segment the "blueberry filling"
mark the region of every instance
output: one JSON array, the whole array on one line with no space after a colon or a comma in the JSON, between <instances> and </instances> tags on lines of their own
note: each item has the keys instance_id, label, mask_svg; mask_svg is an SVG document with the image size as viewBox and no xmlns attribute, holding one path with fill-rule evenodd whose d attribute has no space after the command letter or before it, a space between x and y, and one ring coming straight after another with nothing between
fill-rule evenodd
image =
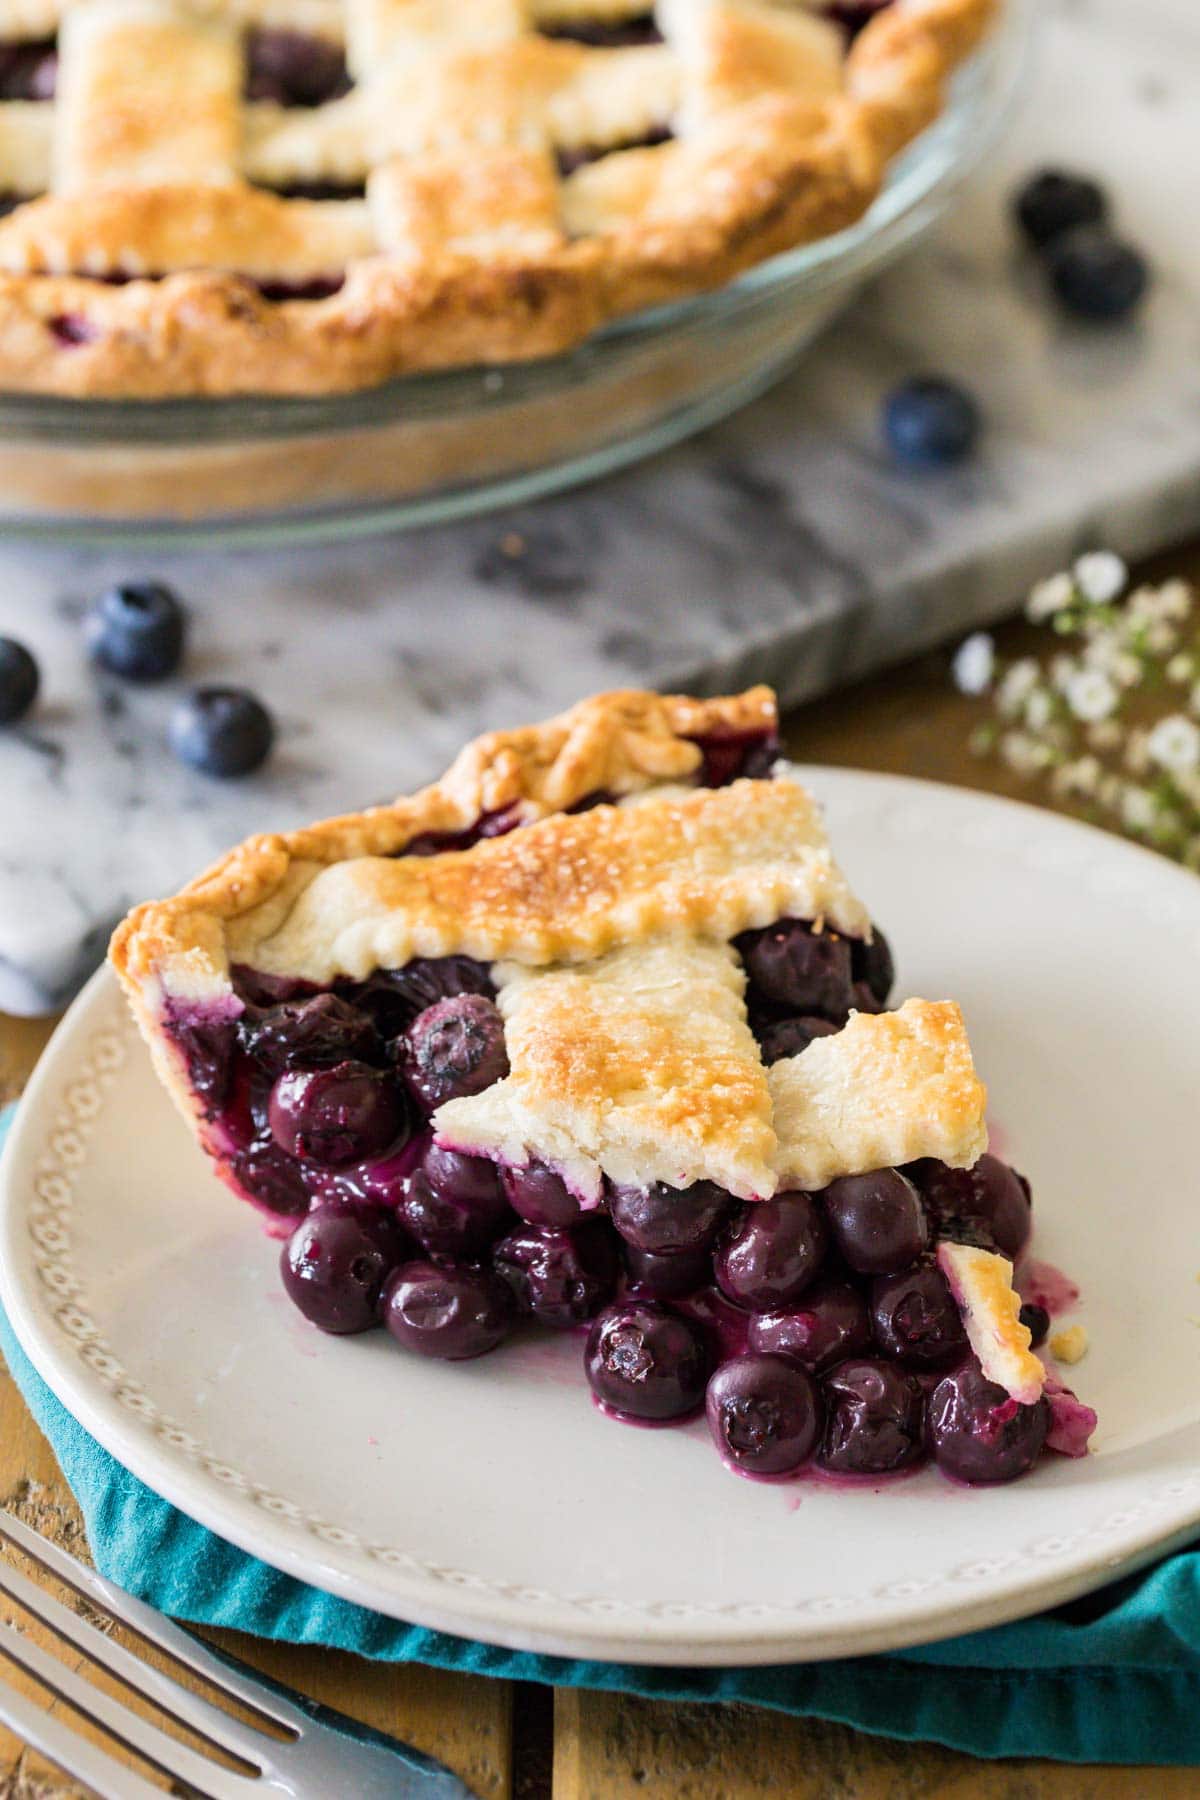
<instances>
[{"instance_id":1,"label":"blueberry filling","mask_svg":"<svg viewBox=\"0 0 1200 1800\"><path fill-rule=\"evenodd\" d=\"M46 102L55 99L58 65L56 39L49 38L30 42L0 41L0 102Z\"/></svg>"},{"instance_id":2,"label":"blueberry filling","mask_svg":"<svg viewBox=\"0 0 1200 1800\"><path fill-rule=\"evenodd\" d=\"M313 108L345 96L352 87L342 47L333 41L285 28L250 28L245 39L246 64L244 98L253 101L269 101L287 108Z\"/></svg>"},{"instance_id":3,"label":"blueberry filling","mask_svg":"<svg viewBox=\"0 0 1200 1800\"><path fill-rule=\"evenodd\" d=\"M627 48L659 44L664 40L649 10L645 15L621 21L591 21L573 22L567 21L541 26L539 35L557 40L569 40L592 48L603 49Z\"/></svg>"},{"instance_id":4,"label":"blueberry filling","mask_svg":"<svg viewBox=\"0 0 1200 1800\"><path fill-rule=\"evenodd\" d=\"M559 176L564 179L578 169L621 151L659 146L673 140L674 134L666 125L653 128L638 137L607 145L595 145L560 148L556 151L556 160Z\"/></svg>"}]
</instances>

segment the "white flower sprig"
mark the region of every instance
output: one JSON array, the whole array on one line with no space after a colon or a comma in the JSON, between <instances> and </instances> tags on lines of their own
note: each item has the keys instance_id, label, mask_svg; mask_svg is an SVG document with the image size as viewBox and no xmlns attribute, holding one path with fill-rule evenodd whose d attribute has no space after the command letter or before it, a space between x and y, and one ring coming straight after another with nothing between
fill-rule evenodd
<instances>
[{"instance_id":1,"label":"white flower sprig","mask_svg":"<svg viewBox=\"0 0 1200 1800\"><path fill-rule=\"evenodd\" d=\"M1021 777L1048 779L1054 797L1085 807L1131 835L1200 870L1200 603L1192 585L1178 579L1128 592L1128 569L1115 553L1098 550L1079 557L1071 568L1037 583L1026 598L1025 617L1052 631L1059 643L1043 657L1027 656L1005 663L988 633L976 632L959 648L952 669L962 692L990 699L997 719L978 726L970 740L977 754L995 754Z\"/></svg>"}]
</instances>

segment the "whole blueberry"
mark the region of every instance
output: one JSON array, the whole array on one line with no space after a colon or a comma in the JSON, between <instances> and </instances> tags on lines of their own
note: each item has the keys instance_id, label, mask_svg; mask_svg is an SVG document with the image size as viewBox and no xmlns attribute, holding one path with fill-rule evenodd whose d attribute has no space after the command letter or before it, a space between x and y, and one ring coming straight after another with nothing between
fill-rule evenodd
<instances>
[{"instance_id":1,"label":"whole blueberry","mask_svg":"<svg viewBox=\"0 0 1200 1800\"><path fill-rule=\"evenodd\" d=\"M883 423L885 440L898 461L908 466L929 469L950 467L965 460L976 446L981 424L979 409L973 397L955 382L938 376L929 375L910 378L892 390L885 401Z\"/></svg>"},{"instance_id":2,"label":"whole blueberry","mask_svg":"<svg viewBox=\"0 0 1200 1800\"><path fill-rule=\"evenodd\" d=\"M1098 323L1115 322L1129 315L1143 298L1149 283L1149 270L1145 258L1131 245L1115 237L1102 226L1079 226L1055 238L1048 251L1047 264L1054 293L1062 305L1076 316Z\"/></svg>"},{"instance_id":3,"label":"whole blueberry","mask_svg":"<svg viewBox=\"0 0 1200 1800\"><path fill-rule=\"evenodd\" d=\"M922 1262L900 1273L877 1277L872 1285L871 1304L872 1324L877 1345L883 1354L919 1369L943 1367L962 1356L968 1347L960 1313L944 1277L932 1262Z\"/></svg>"},{"instance_id":4,"label":"whole blueberry","mask_svg":"<svg viewBox=\"0 0 1200 1800\"><path fill-rule=\"evenodd\" d=\"M230 1167L236 1182L252 1200L266 1211L283 1218L299 1217L308 1211L312 1198L304 1173L291 1156L285 1154L272 1142L257 1142L232 1157Z\"/></svg>"},{"instance_id":5,"label":"whole blueberry","mask_svg":"<svg viewBox=\"0 0 1200 1800\"><path fill-rule=\"evenodd\" d=\"M248 1011L237 1024L238 1045L270 1075L278 1075L289 1066L323 1067L347 1060L372 1061L380 1057L382 1044L369 1015L331 993L322 993L307 999L284 1002L276 1006Z\"/></svg>"},{"instance_id":6,"label":"whole blueberry","mask_svg":"<svg viewBox=\"0 0 1200 1800\"><path fill-rule=\"evenodd\" d=\"M508 1074L509 1064L501 1015L493 1002L480 994L467 993L441 1000L419 1013L399 1043L399 1062L411 1093L422 1107L431 1112L452 1099L478 1094Z\"/></svg>"},{"instance_id":7,"label":"whole blueberry","mask_svg":"<svg viewBox=\"0 0 1200 1800\"><path fill-rule=\"evenodd\" d=\"M1011 1481L1024 1473L1034 1464L1045 1442L1050 1422L1050 1410L1044 1396L1032 1405L1020 1405L1001 1388L987 1379L973 1357L939 1381L928 1400L927 1439L934 1458L941 1470L959 1480L973 1484Z\"/></svg>"},{"instance_id":8,"label":"whole blueberry","mask_svg":"<svg viewBox=\"0 0 1200 1800\"><path fill-rule=\"evenodd\" d=\"M1031 1238L1032 1218L1027 1185L1014 1169L990 1153L984 1153L970 1169L955 1169L932 1158L913 1164L908 1172L924 1199L934 1237L996 1248L1011 1260L1018 1258Z\"/></svg>"},{"instance_id":9,"label":"whole blueberry","mask_svg":"<svg viewBox=\"0 0 1200 1800\"><path fill-rule=\"evenodd\" d=\"M828 1231L821 1210L808 1192L785 1192L770 1200L745 1205L722 1238L712 1261L717 1284L728 1299L753 1311L773 1311L795 1302L817 1275L828 1246Z\"/></svg>"},{"instance_id":10,"label":"whole blueberry","mask_svg":"<svg viewBox=\"0 0 1200 1800\"><path fill-rule=\"evenodd\" d=\"M842 1362L824 1377L825 1426L819 1461L828 1470L849 1474L874 1475L893 1471L917 1460L922 1453L924 1396L917 1379L886 1362L860 1357Z\"/></svg>"},{"instance_id":11,"label":"whole blueberry","mask_svg":"<svg viewBox=\"0 0 1200 1800\"><path fill-rule=\"evenodd\" d=\"M437 958L415 958L395 970L376 970L352 992L353 1002L370 1013L381 1035L389 1039L399 1036L419 1014L439 1001L464 993L478 993L491 1000L496 996L488 965L461 954Z\"/></svg>"},{"instance_id":12,"label":"whole blueberry","mask_svg":"<svg viewBox=\"0 0 1200 1800\"><path fill-rule=\"evenodd\" d=\"M1062 170L1046 169L1029 179L1017 192L1014 203L1014 212L1021 231L1035 248L1042 249L1064 232L1078 226L1103 224L1108 216L1108 201L1103 189L1092 179Z\"/></svg>"},{"instance_id":13,"label":"whole blueberry","mask_svg":"<svg viewBox=\"0 0 1200 1800\"><path fill-rule=\"evenodd\" d=\"M271 1135L281 1150L299 1159L333 1167L365 1161L381 1154L408 1133L408 1121L402 1094L389 1076L360 1062L348 1060L328 1068L286 1071L277 1079L269 1094L268 1113Z\"/></svg>"},{"instance_id":14,"label":"whole blueberry","mask_svg":"<svg viewBox=\"0 0 1200 1800\"><path fill-rule=\"evenodd\" d=\"M821 1401L815 1382L800 1366L780 1356L749 1353L723 1363L710 1379L706 1394L706 1415L710 1431L720 1454L740 1470L763 1475L792 1472L808 1459L817 1443L821 1427Z\"/></svg>"},{"instance_id":15,"label":"whole blueberry","mask_svg":"<svg viewBox=\"0 0 1200 1800\"><path fill-rule=\"evenodd\" d=\"M406 1261L395 1270L385 1286L382 1308L383 1323L399 1344L421 1355L446 1360L464 1360L490 1352L509 1335L515 1321L515 1307L510 1289L490 1268Z\"/></svg>"},{"instance_id":16,"label":"whole blueberry","mask_svg":"<svg viewBox=\"0 0 1200 1800\"><path fill-rule=\"evenodd\" d=\"M710 1365L708 1346L700 1327L660 1303L633 1297L607 1307L592 1323L585 1352L585 1373L595 1395L615 1411L645 1420L664 1420L682 1417L696 1410L703 1398Z\"/></svg>"},{"instance_id":17,"label":"whole blueberry","mask_svg":"<svg viewBox=\"0 0 1200 1800\"><path fill-rule=\"evenodd\" d=\"M1046 1308L1034 1302L1027 1302L1020 1307L1019 1322L1029 1330L1031 1335L1031 1348L1036 1349L1044 1342L1049 1333L1051 1321L1050 1315Z\"/></svg>"},{"instance_id":18,"label":"whole blueberry","mask_svg":"<svg viewBox=\"0 0 1200 1800\"><path fill-rule=\"evenodd\" d=\"M873 926L870 941L855 941L852 949L853 971L855 983L864 983L881 1007L886 1006L895 980L894 962L889 942L877 925Z\"/></svg>"},{"instance_id":19,"label":"whole blueberry","mask_svg":"<svg viewBox=\"0 0 1200 1800\"><path fill-rule=\"evenodd\" d=\"M493 1267L512 1289L519 1310L545 1326L566 1330L588 1321L609 1301L615 1288L620 1260L611 1228L602 1218L591 1218L569 1227L523 1227L500 1240L492 1251Z\"/></svg>"},{"instance_id":20,"label":"whole blueberry","mask_svg":"<svg viewBox=\"0 0 1200 1800\"><path fill-rule=\"evenodd\" d=\"M170 719L169 740L173 754L182 762L200 772L222 778L238 777L254 771L265 761L273 745L275 732L272 718L260 700L246 690L233 687L207 687L194 690L179 703Z\"/></svg>"},{"instance_id":21,"label":"whole blueberry","mask_svg":"<svg viewBox=\"0 0 1200 1800\"><path fill-rule=\"evenodd\" d=\"M712 1259L709 1250L703 1245L676 1251L646 1251L626 1242L624 1249L625 1261L632 1287L657 1299L677 1299L711 1285L713 1280Z\"/></svg>"},{"instance_id":22,"label":"whole blueberry","mask_svg":"<svg viewBox=\"0 0 1200 1800\"><path fill-rule=\"evenodd\" d=\"M717 1228L734 1203L727 1191L703 1180L681 1190L658 1182L644 1187L612 1186L608 1197L609 1213L618 1234L637 1249L658 1253L703 1247L711 1242Z\"/></svg>"},{"instance_id":23,"label":"whole blueberry","mask_svg":"<svg viewBox=\"0 0 1200 1800\"><path fill-rule=\"evenodd\" d=\"M862 1295L847 1281L823 1278L806 1289L801 1299L788 1308L754 1314L749 1322L748 1345L751 1350L788 1356L813 1373L819 1373L848 1358L869 1354L873 1346L869 1315Z\"/></svg>"},{"instance_id":24,"label":"whole blueberry","mask_svg":"<svg viewBox=\"0 0 1200 1800\"><path fill-rule=\"evenodd\" d=\"M753 997L797 1014L812 1014L843 1020L851 1003L851 952L849 940L832 931L816 931L805 921L783 920L769 927L743 934L735 941L752 987Z\"/></svg>"},{"instance_id":25,"label":"whole blueberry","mask_svg":"<svg viewBox=\"0 0 1200 1800\"><path fill-rule=\"evenodd\" d=\"M180 602L170 588L158 582L118 584L103 592L90 608L85 625L86 640L93 659L110 672L133 680L150 681L162 680L174 672L182 659L186 628L186 615Z\"/></svg>"},{"instance_id":26,"label":"whole blueberry","mask_svg":"<svg viewBox=\"0 0 1200 1800\"><path fill-rule=\"evenodd\" d=\"M427 1149L418 1168L410 1176L398 1209L406 1229L428 1254L468 1260L485 1255L493 1241L512 1226L512 1213L502 1193L497 1168L490 1160L465 1154L434 1144Z\"/></svg>"},{"instance_id":27,"label":"whole blueberry","mask_svg":"<svg viewBox=\"0 0 1200 1800\"><path fill-rule=\"evenodd\" d=\"M21 642L6 636L0 636L0 725L15 723L25 715L33 705L39 691L40 677L39 666L30 652Z\"/></svg>"},{"instance_id":28,"label":"whole blueberry","mask_svg":"<svg viewBox=\"0 0 1200 1800\"><path fill-rule=\"evenodd\" d=\"M895 1169L883 1169L867 1174L842 1178L830 1184L821 1195L835 1244L850 1269L863 1274L889 1274L909 1267L928 1247L928 1226L919 1195L913 1183Z\"/></svg>"},{"instance_id":29,"label":"whole blueberry","mask_svg":"<svg viewBox=\"0 0 1200 1800\"><path fill-rule=\"evenodd\" d=\"M533 1160L523 1165L507 1166L501 1170L501 1185L510 1206L523 1219L532 1225L563 1226L571 1224L583 1216L582 1204L559 1174L543 1162Z\"/></svg>"},{"instance_id":30,"label":"whole blueberry","mask_svg":"<svg viewBox=\"0 0 1200 1800\"><path fill-rule=\"evenodd\" d=\"M836 1034L841 1028L840 1024L812 1015L801 1015L780 1019L770 1020L760 1026L757 1033L763 1063L769 1066L784 1058L802 1054L815 1038Z\"/></svg>"},{"instance_id":31,"label":"whole blueberry","mask_svg":"<svg viewBox=\"0 0 1200 1800\"><path fill-rule=\"evenodd\" d=\"M394 1216L387 1209L329 1205L316 1208L303 1219L282 1248L280 1263L284 1288L304 1316L327 1333L346 1334L364 1331L378 1322L378 1308L385 1280L405 1254L405 1241Z\"/></svg>"}]
</instances>

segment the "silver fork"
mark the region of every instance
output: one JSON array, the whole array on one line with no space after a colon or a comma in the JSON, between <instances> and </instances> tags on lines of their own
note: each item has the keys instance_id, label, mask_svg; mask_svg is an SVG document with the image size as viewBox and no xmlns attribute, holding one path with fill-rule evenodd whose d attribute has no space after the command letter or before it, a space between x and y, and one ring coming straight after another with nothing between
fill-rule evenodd
<instances>
[{"instance_id":1,"label":"silver fork","mask_svg":"<svg viewBox=\"0 0 1200 1800\"><path fill-rule=\"evenodd\" d=\"M0 1591L101 1668L198 1735L248 1765L253 1773L234 1772L176 1739L51 1656L13 1624L0 1622L0 1651L78 1712L192 1793L210 1800L249 1800L279 1795L325 1800L476 1800L459 1778L435 1760L261 1677L239 1662L216 1651L139 1600L132 1597L1 1509L0 1537L94 1605L287 1734L282 1740L254 1728L145 1662L42 1589L0 1555ZM163 1791L76 1732L66 1721L0 1681L0 1720L56 1765L107 1800L163 1800Z\"/></svg>"}]
</instances>

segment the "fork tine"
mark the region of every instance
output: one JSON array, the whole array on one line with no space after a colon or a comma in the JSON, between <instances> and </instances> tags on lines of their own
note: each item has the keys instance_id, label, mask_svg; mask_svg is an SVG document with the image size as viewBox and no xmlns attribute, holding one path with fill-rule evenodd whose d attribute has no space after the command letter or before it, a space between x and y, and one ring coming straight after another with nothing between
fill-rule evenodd
<instances>
[{"instance_id":1,"label":"fork tine","mask_svg":"<svg viewBox=\"0 0 1200 1800\"><path fill-rule=\"evenodd\" d=\"M259 1766L269 1741L253 1727L233 1717L203 1697L183 1687L171 1675L148 1664L31 1581L4 1558L0 1557L0 1591L100 1666L217 1745Z\"/></svg>"},{"instance_id":2,"label":"fork tine","mask_svg":"<svg viewBox=\"0 0 1200 1800\"><path fill-rule=\"evenodd\" d=\"M103 1750L79 1735L62 1719L48 1712L34 1700L19 1693L5 1682L0 1681L0 1721L62 1771L87 1785L105 1800L163 1800L162 1792L132 1770L118 1763Z\"/></svg>"},{"instance_id":3,"label":"fork tine","mask_svg":"<svg viewBox=\"0 0 1200 1800\"><path fill-rule=\"evenodd\" d=\"M109 1613L219 1689L283 1727L300 1733L308 1722L307 1715L265 1682L261 1683L246 1670L208 1648L198 1638L115 1585L7 1512L0 1508L0 1534L33 1561L95 1602L98 1608Z\"/></svg>"},{"instance_id":4,"label":"fork tine","mask_svg":"<svg viewBox=\"0 0 1200 1800\"><path fill-rule=\"evenodd\" d=\"M44 1686L64 1699L71 1707L172 1777L214 1800L241 1800L254 1785L254 1779L236 1774L208 1760L95 1687L11 1625L0 1623L0 1653L12 1659Z\"/></svg>"}]
</instances>

